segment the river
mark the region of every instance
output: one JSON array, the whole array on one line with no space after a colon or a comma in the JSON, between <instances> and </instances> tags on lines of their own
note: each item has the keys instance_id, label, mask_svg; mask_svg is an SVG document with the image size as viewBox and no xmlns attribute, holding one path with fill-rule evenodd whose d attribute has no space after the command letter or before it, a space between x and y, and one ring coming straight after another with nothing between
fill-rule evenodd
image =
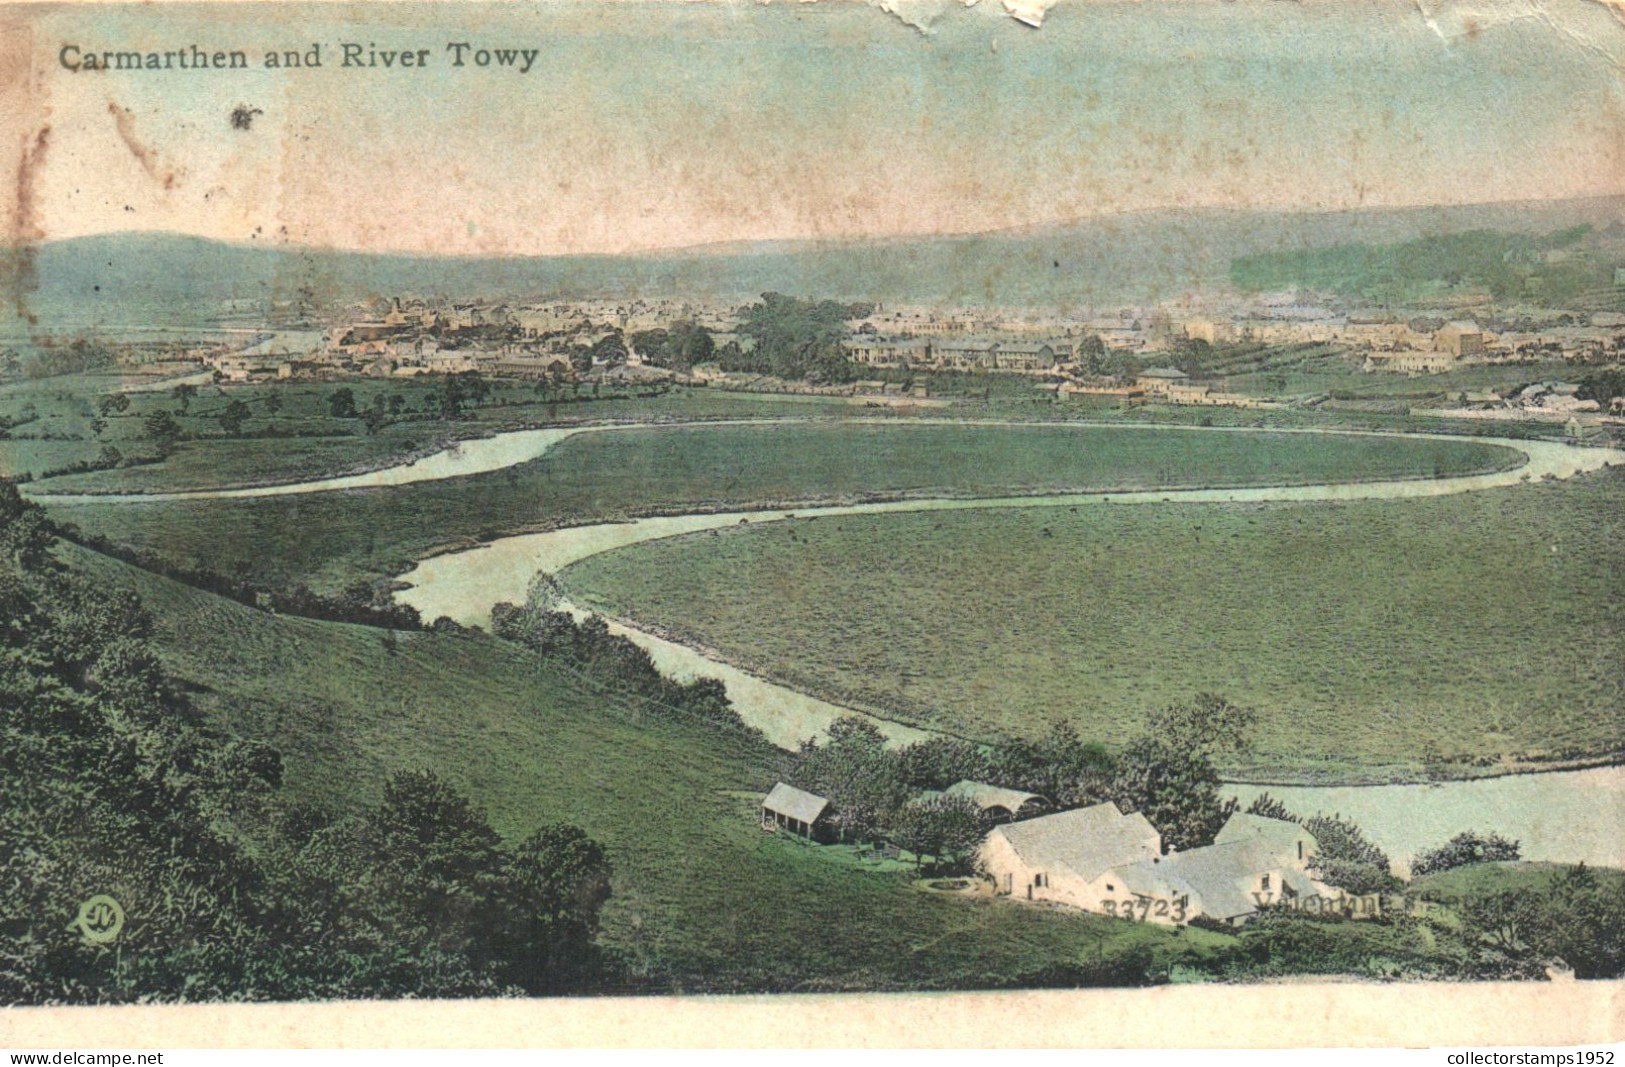
<instances>
[{"instance_id":1,"label":"river","mask_svg":"<svg viewBox=\"0 0 1625 1067\"><path fill-rule=\"evenodd\" d=\"M410 586L397 595L428 619L446 615L465 623L484 624L497 601L521 602L536 571L554 573L592 555L644 542L747 522L770 522L787 518L997 508L1133 504L1385 499L1435 496L1503 487L1538 478L1564 478L1612 464L1625 464L1625 453L1546 442L1467 438L1522 451L1528 462L1508 471L1448 478L1208 490L1121 492L973 499L926 499L767 511L744 511L656 517L503 538L480 547L423 560L402 578ZM1525 859L1625 866L1625 768L1607 767L1424 785L1302 787L1229 785L1225 791L1245 803L1266 790L1299 814L1334 813L1352 818L1403 868L1410 855L1468 828L1521 840ZM495 471L533 460L575 433L634 428L612 425L516 431L463 443L415 462L355 475L282 485L148 494L48 495L51 501L110 503L267 496L391 487ZM702 675L722 679L741 716L783 748L820 734L837 718L858 713L754 675L652 633L613 623L611 628L646 648L662 671L684 679ZM926 731L867 716L896 744L927 737ZM901 426L946 424L948 419L854 419L850 422ZM808 421L788 419L664 424L686 426ZM1238 428L1144 427L1189 432L1256 432ZM997 420L959 420L972 426L1002 425ZM1313 430L1270 430L1274 432L1318 433Z\"/></svg>"},{"instance_id":2,"label":"river","mask_svg":"<svg viewBox=\"0 0 1625 1067\"><path fill-rule=\"evenodd\" d=\"M1563 478L1625 461L1625 454L1552 443L1493 441L1526 453L1529 462L1515 470L1466 477L1291 487L1083 494L971 500L912 500L778 511L664 516L504 538L478 548L427 559L402 577L411 586L397 596L431 619L443 614L468 623L488 622L490 606L499 601L521 602L536 571L555 572L595 554L645 542L721 527L803 517L985 508L1236 501L1393 499L1482 490L1542 477ZM1525 859L1625 867L1625 767L1587 769L1420 785L1283 787L1230 784L1225 791L1245 804L1267 791L1301 814L1339 814L1354 819L1406 874L1410 857L1468 829L1520 840ZM661 671L684 679L705 675L723 680L739 713L778 746L789 748L823 733L835 719L860 713L770 681L655 634L614 622L610 628L646 648ZM924 731L863 714L897 744L929 736Z\"/></svg>"}]
</instances>

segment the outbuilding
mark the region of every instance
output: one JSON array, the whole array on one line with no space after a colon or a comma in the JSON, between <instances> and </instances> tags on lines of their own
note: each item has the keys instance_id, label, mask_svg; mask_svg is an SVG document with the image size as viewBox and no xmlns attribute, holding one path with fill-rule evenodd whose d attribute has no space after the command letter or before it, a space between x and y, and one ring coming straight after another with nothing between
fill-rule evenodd
<instances>
[{"instance_id":1,"label":"outbuilding","mask_svg":"<svg viewBox=\"0 0 1625 1067\"><path fill-rule=\"evenodd\" d=\"M969 780L961 780L948 787L943 794L947 796L964 798L976 804L984 816L996 823L1002 823L1039 814L1046 801L1039 795L1018 790Z\"/></svg>"},{"instance_id":2,"label":"outbuilding","mask_svg":"<svg viewBox=\"0 0 1625 1067\"><path fill-rule=\"evenodd\" d=\"M761 825L764 830L775 832L782 830L821 842L833 839L834 835L827 818L832 809L828 799L779 781L763 799L761 810Z\"/></svg>"}]
</instances>

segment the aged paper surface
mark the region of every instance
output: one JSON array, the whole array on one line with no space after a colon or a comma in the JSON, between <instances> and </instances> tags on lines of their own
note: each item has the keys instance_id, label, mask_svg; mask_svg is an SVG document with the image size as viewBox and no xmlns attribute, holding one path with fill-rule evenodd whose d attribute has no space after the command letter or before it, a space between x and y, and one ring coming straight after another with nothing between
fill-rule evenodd
<instances>
[{"instance_id":1,"label":"aged paper surface","mask_svg":"<svg viewBox=\"0 0 1625 1067\"><path fill-rule=\"evenodd\" d=\"M1625 946L1625 129L1625 25L1602 3L616 3L563 0L538 6L239 3L0 6L0 172L7 174L0 270L0 1043L143 1045L1413 1045L1572 1044L1618 1041Z\"/></svg>"}]
</instances>

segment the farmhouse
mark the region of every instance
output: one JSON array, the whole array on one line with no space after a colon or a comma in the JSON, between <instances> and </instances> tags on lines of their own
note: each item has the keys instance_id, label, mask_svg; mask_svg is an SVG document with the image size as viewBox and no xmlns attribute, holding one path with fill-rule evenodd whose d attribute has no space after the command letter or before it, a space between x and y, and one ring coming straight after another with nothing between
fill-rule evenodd
<instances>
[{"instance_id":1,"label":"farmhouse","mask_svg":"<svg viewBox=\"0 0 1625 1067\"><path fill-rule=\"evenodd\" d=\"M825 819L830 813L830 804L827 799L779 781L763 800L761 810L761 825L764 830L776 832L781 829L813 840L824 841L832 840L835 835Z\"/></svg>"},{"instance_id":2,"label":"farmhouse","mask_svg":"<svg viewBox=\"0 0 1625 1067\"><path fill-rule=\"evenodd\" d=\"M1184 325L1184 334L1187 339L1198 340L1211 344L1226 344L1235 342L1237 334L1236 327L1232 322L1220 320L1198 319L1187 321Z\"/></svg>"},{"instance_id":3,"label":"farmhouse","mask_svg":"<svg viewBox=\"0 0 1625 1067\"><path fill-rule=\"evenodd\" d=\"M1057 394L1063 398L1094 396L1116 399L1122 405L1144 403L1146 391L1138 385L1121 385L1107 382L1070 381L1061 383Z\"/></svg>"},{"instance_id":4,"label":"farmhouse","mask_svg":"<svg viewBox=\"0 0 1625 1067\"><path fill-rule=\"evenodd\" d=\"M1318 841L1296 822L1238 813L1227 821L1212 845L1153 858L1112 870L1100 880L1099 910L1141 920L1175 924L1201 916L1232 924L1239 923L1266 905L1316 907L1335 892L1313 881L1307 867L1318 850Z\"/></svg>"},{"instance_id":5,"label":"farmhouse","mask_svg":"<svg viewBox=\"0 0 1625 1067\"><path fill-rule=\"evenodd\" d=\"M1269 904L1299 903L1322 897L1322 892L1303 869L1263 839L1239 839L1136 863L1112 870L1101 880L1098 910L1127 917L1175 925L1201 916L1232 924L1239 923Z\"/></svg>"},{"instance_id":6,"label":"farmhouse","mask_svg":"<svg viewBox=\"0 0 1625 1067\"><path fill-rule=\"evenodd\" d=\"M1013 789L962 779L944 790L944 795L952 797L962 797L976 803L984 815L999 822L1007 822L1035 814L1045 804L1042 796Z\"/></svg>"},{"instance_id":7,"label":"farmhouse","mask_svg":"<svg viewBox=\"0 0 1625 1067\"><path fill-rule=\"evenodd\" d=\"M987 836L980 853L981 863L994 879L996 893L1065 904L1093 912L1167 924L1180 924L1202 916L1228 923L1240 923L1266 905L1314 908L1333 907L1359 915L1371 910L1367 901L1350 899L1312 879L1308 868L1319 847L1314 837L1295 822L1245 814L1232 815L1210 846L1163 855L1161 836L1141 814L1123 815L1113 803L998 826Z\"/></svg>"},{"instance_id":8,"label":"farmhouse","mask_svg":"<svg viewBox=\"0 0 1625 1067\"><path fill-rule=\"evenodd\" d=\"M1089 910L1101 910L1096 885L1109 870L1160 856L1161 836L1141 814L1123 815L1113 802L1107 803L1002 825L989 832L978 855L982 864L995 880L995 892L1035 900L1049 900Z\"/></svg>"}]
</instances>

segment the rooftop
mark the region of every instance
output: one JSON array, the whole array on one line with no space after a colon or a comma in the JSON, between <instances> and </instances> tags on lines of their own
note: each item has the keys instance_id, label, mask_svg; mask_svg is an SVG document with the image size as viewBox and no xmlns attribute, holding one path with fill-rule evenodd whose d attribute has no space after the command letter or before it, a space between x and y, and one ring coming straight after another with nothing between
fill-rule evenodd
<instances>
[{"instance_id":1,"label":"rooftop","mask_svg":"<svg viewBox=\"0 0 1625 1067\"><path fill-rule=\"evenodd\" d=\"M825 798L779 781L763 800L763 807L770 811L810 824L816 821L828 807L829 801Z\"/></svg>"},{"instance_id":2,"label":"rooftop","mask_svg":"<svg viewBox=\"0 0 1625 1067\"><path fill-rule=\"evenodd\" d=\"M1065 867L1090 882L1109 869L1138 861L1160 852L1160 835L1140 813L1124 816L1113 802L1007 824L996 828L988 837L1003 837L1026 864L1036 867Z\"/></svg>"}]
</instances>

